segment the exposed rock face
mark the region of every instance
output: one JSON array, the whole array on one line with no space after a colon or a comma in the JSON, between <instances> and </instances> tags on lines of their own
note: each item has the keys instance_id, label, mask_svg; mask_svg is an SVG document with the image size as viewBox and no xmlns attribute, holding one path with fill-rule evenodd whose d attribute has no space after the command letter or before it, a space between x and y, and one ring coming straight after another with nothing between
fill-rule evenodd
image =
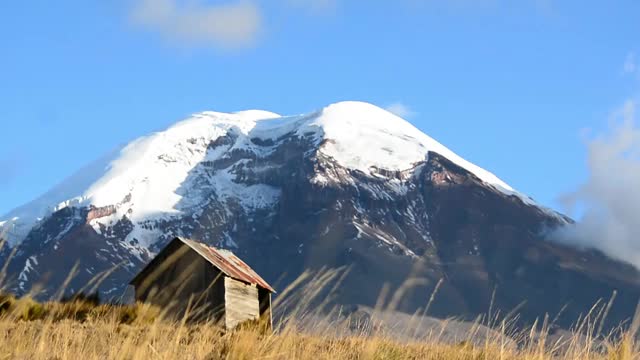
<instances>
[{"instance_id":1,"label":"exposed rock face","mask_svg":"<svg viewBox=\"0 0 640 360\"><path fill-rule=\"evenodd\" d=\"M345 165L322 150L341 145L294 129L271 138L230 131L207 141L202 147L208 155L192 167L175 194L186 194L176 206L183 212L172 216L151 216L147 221L134 220L136 194L120 197L116 203L104 206L79 205L63 207L38 222L19 245L9 268L13 279L12 290L22 293L43 282L42 297L53 296L75 268L67 290L91 289L93 278L106 271L98 287L104 298L118 297L135 273L175 235L189 237L232 250L280 290L307 269L350 267L333 301L337 304L374 306L386 283L394 294L407 279L415 279L395 308L411 314L425 307L437 283L442 282L429 311L431 315L472 317L489 311L506 313L515 309L527 323L548 312L552 317L562 311L557 323L567 327L601 298L608 299L615 289L618 297L608 317L611 324L630 317L640 294L640 276L633 267L611 260L596 251L574 249L545 241L543 233L570 220L490 184L472 172L432 150L408 169L371 168L368 173ZM158 157L158 161L172 163L178 158L169 153ZM184 146L194 146L205 140L194 135ZM152 243L135 234L158 234Z\"/></svg>"}]
</instances>

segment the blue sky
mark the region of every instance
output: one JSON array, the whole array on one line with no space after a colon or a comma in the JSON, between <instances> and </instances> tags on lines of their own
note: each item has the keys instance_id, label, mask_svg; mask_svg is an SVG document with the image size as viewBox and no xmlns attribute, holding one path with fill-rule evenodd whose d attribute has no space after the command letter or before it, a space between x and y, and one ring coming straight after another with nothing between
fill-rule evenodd
<instances>
[{"instance_id":1,"label":"blue sky","mask_svg":"<svg viewBox=\"0 0 640 360\"><path fill-rule=\"evenodd\" d=\"M497 174L514 187L549 206L560 208L556 198L577 188L587 177L585 134L606 131L610 112L636 93L640 84L640 1L598 2L542 0L367 0L288 0L238 1L114 0L2 1L0 5L0 119L3 136L0 147L0 214L39 195L84 165L132 138L163 128L195 112L205 110L233 111L256 108L287 114L307 112L341 100L364 100L386 107L404 108L413 124L469 160Z\"/></svg>"}]
</instances>

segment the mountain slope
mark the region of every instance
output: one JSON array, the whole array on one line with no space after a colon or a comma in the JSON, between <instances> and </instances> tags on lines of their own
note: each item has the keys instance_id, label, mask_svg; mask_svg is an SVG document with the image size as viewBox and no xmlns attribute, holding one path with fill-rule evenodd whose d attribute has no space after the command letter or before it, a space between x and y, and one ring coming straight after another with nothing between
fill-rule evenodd
<instances>
[{"instance_id":1,"label":"mountain slope","mask_svg":"<svg viewBox=\"0 0 640 360\"><path fill-rule=\"evenodd\" d=\"M562 321L574 320L600 297L609 297L614 289L621 290L610 318L617 321L630 314L638 295L638 273L632 267L609 260L600 253L573 249L543 241L543 232L571 220L541 207L488 172L464 160L405 121L368 103L347 102L331 105L315 113L287 118L259 110L230 114L209 112L198 114L162 132L138 139L61 184L50 194L8 214L0 225L11 232L10 239L18 254L10 265L14 291L25 292L44 280L43 296L51 296L74 268L77 272L68 289L76 292L100 272L111 271L98 288L106 298L120 295L127 281L174 235L187 236L235 251L268 280L282 287L306 269L350 267L335 303L373 306L385 283L397 290L408 276L420 279L398 306L400 310L412 313L423 306L438 282L443 281L432 310L439 315L473 316L487 311L493 297L496 307L509 311L526 299L529 303L520 309L528 321L546 312L556 313L569 302Z\"/></svg>"},{"instance_id":2,"label":"mountain slope","mask_svg":"<svg viewBox=\"0 0 640 360\"><path fill-rule=\"evenodd\" d=\"M40 198L5 215L0 225L12 226L9 241L13 244L20 242L38 220L56 211L69 206L104 208L124 203L134 203L125 210L130 211L128 218L134 222L153 217L155 212L168 216L179 213L185 205L179 202L198 203L201 199L176 192L191 170L203 162L215 160L231 152L241 150L261 156L270 151L270 146L260 146L259 141L272 141L284 135L311 137L314 144L324 143L319 151L322 155L332 158L345 168L373 175L376 170L399 171L408 170L426 158L428 152L438 153L471 172L482 180L508 194L517 194L511 187L492 174L464 160L402 119L370 104L355 102L344 102L329 106L321 111L313 114L293 117L281 117L273 113L262 111L248 111L232 114L209 112L195 115L190 119L178 123L165 131L137 139L126 146L111 153L85 168ZM235 136L234 144L211 151L207 150L210 143L227 135ZM255 189L261 193L264 189ZM267 194L271 198L276 194Z\"/></svg>"}]
</instances>

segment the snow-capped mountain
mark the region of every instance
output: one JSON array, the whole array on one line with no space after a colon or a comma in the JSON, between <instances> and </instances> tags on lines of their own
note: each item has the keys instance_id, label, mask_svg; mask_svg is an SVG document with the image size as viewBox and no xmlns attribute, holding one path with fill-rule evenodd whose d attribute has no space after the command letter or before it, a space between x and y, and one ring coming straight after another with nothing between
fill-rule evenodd
<instances>
[{"instance_id":1,"label":"snow-capped mountain","mask_svg":"<svg viewBox=\"0 0 640 360\"><path fill-rule=\"evenodd\" d=\"M97 209L89 215L91 224L96 231L125 216L134 224L134 230L127 236L127 240L137 239L143 250L159 238L157 233L140 225L152 219L167 219L197 212L198 205L202 205L212 190L219 197L240 199L246 209L271 206L279 196L278 190L262 184L248 186L236 185L229 171L216 173L207 189L183 184L191 172L204 162L220 160L235 151L247 152L262 158L274 149L272 143L287 135L307 138L318 150L319 154L331 158L346 169L378 177L383 176L377 170L412 172L416 165L426 160L429 152L439 153L469 171L488 184L508 194L519 195L524 201L529 201L491 173L461 158L399 117L367 103L345 102L329 106L321 111L308 115L285 117L266 111L247 111L230 114L226 113L205 112L178 123L164 131L138 139L92 164L36 200L5 215L0 225L8 228L8 239L11 245L21 242L40 220L61 209L68 207L86 207ZM211 149L210 145L218 139L233 136L233 142ZM315 182L349 181L348 178L326 178L316 173ZM182 187L192 191L176 191Z\"/></svg>"},{"instance_id":2,"label":"snow-capped mountain","mask_svg":"<svg viewBox=\"0 0 640 360\"><path fill-rule=\"evenodd\" d=\"M553 300L537 301L527 310L536 316L564 305L563 300L574 300L578 312L609 291L624 286L631 291L618 297L624 303L637 294L638 278L634 268L614 262L595 252L573 249L542 241L542 232L571 220L539 205L487 171L467 161L399 117L370 104L344 101L310 114L289 117L258 110L233 113L203 112L165 130L136 140L83 169L41 197L1 217L0 228L17 252L9 267L14 291L24 292L43 281L45 297L57 290L77 263L77 273L68 290L77 291L100 273L108 271L98 288L105 297L118 297L128 280L174 235L191 237L235 251L273 282L286 273L284 284L307 268L353 266L338 302L372 305L385 281L397 286L409 275L426 279L423 284L410 292L402 308L414 312L441 278L443 302L434 304L434 310L443 314L473 314L486 312L493 288L508 285L510 289L495 299L503 308L515 307L523 298L534 299L552 288L566 295ZM584 295L576 301L570 293L576 285Z\"/></svg>"}]
</instances>

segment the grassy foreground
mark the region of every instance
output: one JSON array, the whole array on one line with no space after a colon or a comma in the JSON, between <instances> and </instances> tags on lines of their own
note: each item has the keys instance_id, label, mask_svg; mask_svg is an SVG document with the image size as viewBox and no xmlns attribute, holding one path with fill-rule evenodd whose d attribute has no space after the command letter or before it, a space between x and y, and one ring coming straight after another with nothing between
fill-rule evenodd
<instances>
[{"instance_id":1,"label":"grassy foreground","mask_svg":"<svg viewBox=\"0 0 640 360\"><path fill-rule=\"evenodd\" d=\"M623 360L640 359L640 349L635 341L640 325L640 307L626 331L620 330L607 335L601 335L602 325L611 303L595 304L591 312L578 321L573 330L558 338L549 336L548 318L528 329L513 329L509 319L486 321L479 319L477 326L486 325L492 329L487 336L480 336L474 323L469 332L454 340L443 337L444 328L418 336L416 330L424 319L414 316L400 332L414 336L398 337L398 329L387 329L383 318L394 317L395 302L401 298L404 286L392 296L388 306L384 306L385 295L384 290L371 317L362 324L359 318L325 315L326 301L314 302L315 299L330 298L321 290L337 288L342 275L338 270L312 274L306 272L279 294L273 306L291 314L274 325L274 331L268 331L249 323L232 332L225 332L214 324L189 324L185 321L171 321L164 319L160 309L144 304L122 305L99 304L98 300L79 296L66 301L40 303L28 297L17 299L0 291L0 359L73 359L260 359L410 359L473 360L512 359L543 360L548 359ZM0 271L0 286L3 283L5 266ZM422 313L427 312L438 286Z\"/></svg>"},{"instance_id":2,"label":"grassy foreground","mask_svg":"<svg viewBox=\"0 0 640 360\"><path fill-rule=\"evenodd\" d=\"M245 326L236 331L225 333L214 325L189 325L185 323L162 320L157 309L141 304L125 306L99 305L83 300L64 303L38 303L26 298L18 300L6 296L0 299L0 359L242 359L557 359L640 359L640 354L630 336L624 335L596 342L575 333L563 340L552 343L543 333L527 331L528 340L523 337L519 344L505 342L503 337L488 338L481 344L464 341L453 343L442 341L436 335L428 338L403 341L386 335L383 331L359 335L353 332L340 335L334 330L322 332L301 332L292 320L278 327L275 332L266 332L253 326ZM346 326L336 323L335 327Z\"/></svg>"},{"instance_id":3,"label":"grassy foreground","mask_svg":"<svg viewBox=\"0 0 640 360\"><path fill-rule=\"evenodd\" d=\"M177 324L121 325L114 322L79 323L68 320L53 324L49 322L22 323L0 322L0 358L70 359L225 359L496 359L501 357L500 348L477 349L465 346L451 346L423 343L402 344L385 338L366 338L360 337L336 338L302 335L289 332L278 334L266 335L254 330L247 329L223 335L213 327L190 327ZM515 358L513 354L503 353L503 358Z\"/></svg>"}]
</instances>

